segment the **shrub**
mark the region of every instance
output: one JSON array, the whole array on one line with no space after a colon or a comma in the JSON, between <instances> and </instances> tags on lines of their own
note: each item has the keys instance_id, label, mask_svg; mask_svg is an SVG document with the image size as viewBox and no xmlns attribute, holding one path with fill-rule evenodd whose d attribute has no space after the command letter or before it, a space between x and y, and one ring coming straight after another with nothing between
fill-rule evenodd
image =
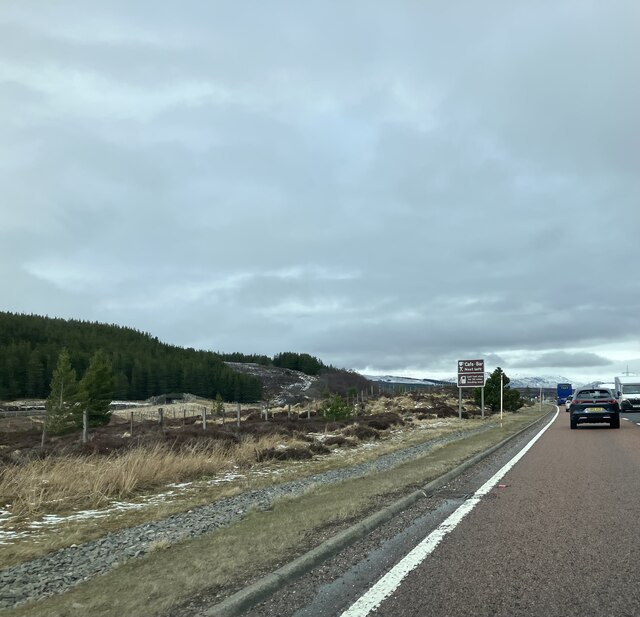
<instances>
[{"instance_id":1,"label":"shrub","mask_svg":"<svg viewBox=\"0 0 640 617\"><path fill-rule=\"evenodd\" d=\"M344 401L340 395L335 395L324 404L323 409L325 417L334 421L342 420L348 418L352 415L352 408Z\"/></svg>"}]
</instances>

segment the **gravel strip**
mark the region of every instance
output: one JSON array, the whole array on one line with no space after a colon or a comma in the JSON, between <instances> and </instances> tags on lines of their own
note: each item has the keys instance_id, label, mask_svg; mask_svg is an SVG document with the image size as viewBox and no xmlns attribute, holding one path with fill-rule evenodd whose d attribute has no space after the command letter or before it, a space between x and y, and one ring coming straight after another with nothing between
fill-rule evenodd
<instances>
[{"instance_id":1,"label":"gravel strip","mask_svg":"<svg viewBox=\"0 0 640 617\"><path fill-rule=\"evenodd\" d=\"M150 522L109 534L100 539L62 549L42 557L0 571L0 608L16 606L25 602L64 592L72 587L97 575L106 573L129 559L144 555L154 542L165 541L173 543L203 535L240 520L251 509L269 509L274 502L284 497L301 496L311 485L335 483L384 471L429 452L436 446L448 444L495 427L492 422L469 431L458 431L447 436L381 456L377 459L348 468L329 471L300 480L296 480L270 487L250 491L156 521Z\"/></svg>"}]
</instances>

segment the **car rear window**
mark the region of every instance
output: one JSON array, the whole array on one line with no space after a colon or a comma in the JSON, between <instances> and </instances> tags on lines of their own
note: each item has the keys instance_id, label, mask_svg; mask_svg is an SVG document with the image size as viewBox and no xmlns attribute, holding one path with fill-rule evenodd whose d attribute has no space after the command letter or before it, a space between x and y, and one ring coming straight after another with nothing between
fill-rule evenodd
<instances>
[{"instance_id":1,"label":"car rear window","mask_svg":"<svg viewBox=\"0 0 640 617\"><path fill-rule=\"evenodd\" d=\"M584 390L579 392L575 397L575 399L596 399L598 398L609 399L613 396L611 394L608 390L598 389L594 389L590 390Z\"/></svg>"}]
</instances>

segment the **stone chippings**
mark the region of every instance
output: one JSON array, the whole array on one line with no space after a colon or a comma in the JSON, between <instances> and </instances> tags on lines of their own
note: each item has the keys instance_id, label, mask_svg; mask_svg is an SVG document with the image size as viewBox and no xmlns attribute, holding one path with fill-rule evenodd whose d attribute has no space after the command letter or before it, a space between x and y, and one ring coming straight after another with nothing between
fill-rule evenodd
<instances>
[{"instance_id":1,"label":"stone chippings","mask_svg":"<svg viewBox=\"0 0 640 617\"><path fill-rule=\"evenodd\" d=\"M284 497L293 497L301 495L313 485L335 483L384 471L428 452L438 445L443 445L467 436L490 429L494 425L488 424L470 431L460 431L448 436L381 456L377 459L348 468L329 471L306 478L250 491L159 520L111 533L99 539L58 550L47 555L0 571L0 608L12 607L26 602L63 592L95 576L106 573L129 559L136 558L148 552L151 544L158 541L177 542L209 533L239 520L251 509L269 509L274 502Z\"/></svg>"}]
</instances>

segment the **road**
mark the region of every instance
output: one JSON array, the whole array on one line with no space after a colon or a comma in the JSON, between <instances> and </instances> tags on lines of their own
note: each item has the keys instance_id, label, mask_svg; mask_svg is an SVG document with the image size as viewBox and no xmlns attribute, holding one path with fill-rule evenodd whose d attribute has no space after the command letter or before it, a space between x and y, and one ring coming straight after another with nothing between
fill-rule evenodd
<instances>
[{"instance_id":1,"label":"road","mask_svg":"<svg viewBox=\"0 0 640 617\"><path fill-rule=\"evenodd\" d=\"M626 420L638 426L640 426L640 412L628 413L630 412L623 412L625 413L621 413L621 419Z\"/></svg>"},{"instance_id":2,"label":"road","mask_svg":"<svg viewBox=\"0 0 640 617\"><path fill-rule=\"evenodd\" d=\"M400 522L295 584L248 613L255 617L266 615L374 617L451 617L586 616L629 617L640 615L640 534L638 527L640 505L640 414L628 414L619 431L604 425L583 425L571 432L568 415L562 408L555 420L512 468L496 480L495 473L527 445L523 440L456 483L446 491L421 505L421 511L407 512ZM418 557L407 567L405 557L417 545L423 546ZM479 497L470 497L492 476L495 484ZM467 509L463 518L457 508ZM454 527L451 518L460 519Z\"/></svg>"}]
</instances>

